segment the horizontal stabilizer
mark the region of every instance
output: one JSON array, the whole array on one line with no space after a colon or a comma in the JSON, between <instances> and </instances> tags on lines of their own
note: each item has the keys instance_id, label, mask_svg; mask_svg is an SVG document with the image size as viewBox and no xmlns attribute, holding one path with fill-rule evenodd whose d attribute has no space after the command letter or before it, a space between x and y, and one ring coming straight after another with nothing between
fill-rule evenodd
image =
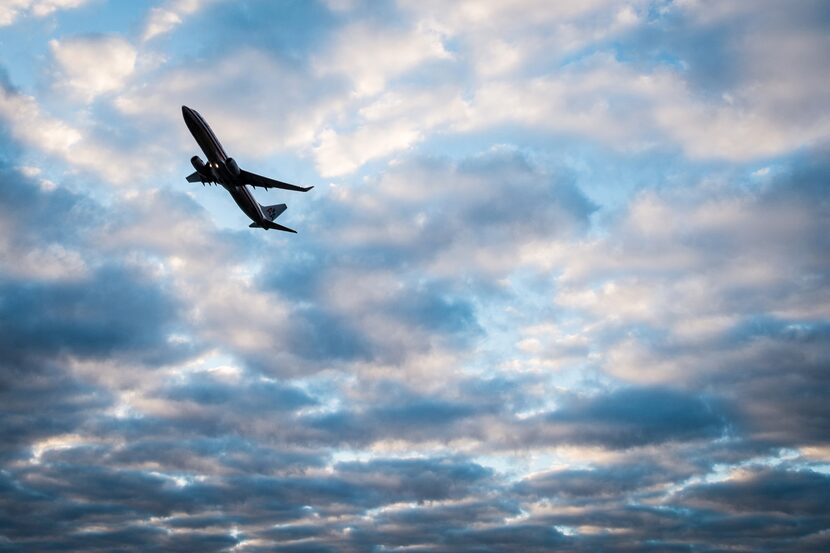
<instances>
[{"instance_id":1,"label":"horizontal stabilizer","mask_svg":"<svg viewBox=\"0 0 830 553\"><path fill-rule=\"evenodd\" d=\"M278 216L284 212L287 208L286 204L275 204L277 205L265 206L261 206L263 212L266 218L270 220L270 221L274 221Z\"/></svg>"},{"instance_id":2,"label":"horizontal stabilizer","mask_svg":"<svg viewBox=\"0 0 830 553\"><path fill-rule=\"evenodd\" d=\"M190 175L186 177L186 180L191 183L204 182L203 178L202 177L198 172L195 172Z\"/></svg>"},{"instance_id":3,"label":"horizontal stabilizer","mask_svg":"<svg viewBox=\"0 0 830 553\"><path fill-rule=\"evenodd\" d=\"M314 187L303 187L264 177L241 169L239 178L242 183L256 187L269 188L276 188L293 191L307 192Z\"/></svg>"},{"instance_id":4,"label":"horizontal stabilizer","mask_svg":"<svg viewBox=\"0 0 830 553\"><path fill-rule=\"evenodd\" d=\"M297 231L270 221L264 220L263 224L257 223L252 223L248 226L251 228L261 228L278 230L293 233L297 233Z\"/></svg>"}]
</instances>

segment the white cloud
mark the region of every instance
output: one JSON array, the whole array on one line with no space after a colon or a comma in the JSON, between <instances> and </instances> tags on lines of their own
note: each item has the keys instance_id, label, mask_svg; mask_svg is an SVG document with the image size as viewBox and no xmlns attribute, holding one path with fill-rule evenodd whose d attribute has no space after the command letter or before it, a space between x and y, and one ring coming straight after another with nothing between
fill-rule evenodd
<instances>
[{"instance_id":1,"label":"white cloud","mask_svg":"<svg viewBox=\"0 0 830 553\"><path fill-rule=\"evenodd\" d=\"M407 96L433 97L432 104L421 102L416 112L407 101L388 101L397 95L390 90L370 105L352 104L355 120L340 126L329 124L321 130L315 154L320 171L327 175L347 174L372 159L389 155L429 138L432 132L475 132L503 125L517 125L560 135L576 135L600 141L615 149L640 151L658 146L676 146L692 159L719 159L741 162L780 155L830 138L830 110L827 105L830 83L818 52L827 51L827 34L812 30L798 31L791 23L779 24L773 15L758 18L769 40L757 41L738 28L729 42L735 46L722 54L734 65L735 86L721 96L702 93L683 64L636 64L621 60L607 40L645 24L643 2L600 1L570 5L530 1L507 2L404 3L413 18L411 37L374 35L371 27L355 23L343 30L326 56L316 58L319 69L349 76L358 96L380 93L389 79L409 72L430 59L444 59L451 69L440 73L440 86L415 80L407 85ZM562 65L566 56L592 46L599 52ZM733 5L715 18L728 18L749 8ZM404 38L413 45L423 41L418 55L394 41ZM665 6L663 11L698 9L691 5ZM382 115L369 118L376 105L385 105ZM453 43L451 55L443 45Z\"/></svg>"},{"instance_id":2,"label":"white cloud","mask_svg":"<svg viewBox=\"0 0 830 553\"><path fill-rule=\"evenodd\" d=\"M440 34L427 28L401 29L380 28L360 23L346 27L340 31L326 53L316 59L315 66L321 74L336 74L346 76L353 84L354 93L359 96L363 96L375 94L383 90L387 81L399 75L403 74L428 61L450 59L451 55L445 48Z\"/></svg>"},{"instance_id":3,"label":"white cloud","mask_svg":"<svg viewBox=\"0 0 830 553\"><path fill-rule=\"evenodd\" d=\"M87 102L102 94L114 92L121 89L135 70L137 54L135 48L125 39L115 36L87 36L67 39L62 41L52 39L49 44L59 72L57 86L66 89L73 95Z\"/></svg>"},{"instance_id":4,"label":"white cloud","mask_svg":"<svg viewBox=\"0 0 830 553\"><path fill-rule=\"evenodd\" d=\"M56 242L44 247L32 248L21 248L2 238L0 242L0 261L6 269L7 274L20 278L31 280L80 280L88 274L88 267L80 251L67 248Z\"/></svg>"},{"instance_id":5,"label":"white cloud","mask_svg":"<svg viewBox=\"0 0 830 553\"><path fill-rule=\"evenodd\" d=\"M44 17L58 10L75 8L79 7L88 2L88 0L4 0L0 5L0 27L10 25L19 17L29 14L39 17Z\"/></svg>"},{"instance_id":6,"label":"white cloud","mask_svg":"<svg viewBox=\"0 0 830 553\"><path fill-rule=\"evenodd\" d=\"M706 372L744 363L767 347L755 341L743 344L731 342L729 336L758 315L811 324L830 318L830 295L821 287L829 267L827 261L816 256L817 240L826 235L826 205L808 197L785 199L773 193L715 191L703 184L693 192L644 193L633 202L622 219L611 227L606 238L570 245L553 260L538 256L559 269L555 305L579 314L585 322L584 338L602 347L604 369L616 377L634 382L667 384L694 379Z\"/></svg>"},{"instance_id":7,"label":"white cloud","mask_svg":"<svg viewBox=\"0 0 830 553\"><path fill-rule=\"evenodd\" d=\"M370 160L404 150L438 132L475 132L501 125L517 125L562 135L579 135L621 150L644 150L660 145L675 145L692 158L744 161L779 155L830 136L830 110L818 107L803 117L791 118L780 116L802 104L816 106L814 90L824 90L830 80L812 66L797 74L769 80L763 87L751 81L720 98L700 95L682 70L660 65L645 69L619 60L610 53L600 53L560 67L555 59L640 24L640 3L599 2L566 9L558 4L533 11L528 3L456 3L443 11L428 2L407 6L416 16L412 45L433 36L433 49L422 47L419 56L400 55L400 62L390 69L385 52L397 52L395 41L381 47L384 36L371 36L371 28L354 24L341 32L328 58L317 58L317 68L346 74L354 81L358 96L380 92L389 78L409 71L430 58L446 58L461 76L464 66L476 69L473 82L459 76L443 78L440 85L412 82L405 94L389 91L367 104L351 104L355 118L348 125L326 125L319 133L315 156L320 173L329 176L348 174ZM781 66L791 67L816 45L815 40L799 39L805 47L797 47L785 37L775 43L792 44L785 49L773 48ZM451 55L442 53L442 41L461 39L463 46ZM547 63L542 74L522 75L521 68ZM540 27L539 21L551 22L555 26ZM770 59L769 54L751 58ZM816 86L802 86L814 80Z\"/></svg>"},{"instance_id":8,"label":"white cloud","mask_svg":"<svg viewBox=\"0 0 830 553\"><path fill-rule=\"evenodd\" d=\"M503 28L511 29L525 27L530 24L572 20L581 16L601 10L609 10L613 4L623 4L617 0L590 0L574 3L552 2L545 0L463 0L447 4L439 0L405 0L400 3L407 9L423 18L428 18L454 34L473 27L498 29Z\"/></svg>"},{"instance_id":9,"label":"white cloud","mask_svg":"<svg viewBox=\"0 0 830 553\"><path fill-rule=\"evenodd\" d=\"M680 76L669 69L642 73L607 56L600 55L548 75L527 80L490 80L480 84L469 98L462 97L462 87L453 85L425 90L414 88L405 94L389 92L359 110L355 130L323 129L315 153L319 170L326 176L345 174L355 170L367 161L405 149L425 139L433 132L474 132L502 125L518 125L563 135L574 134L601 141L611 147L626 150L641 150L668 143L680 146L691 158L745 160L780 154L830 134L830 113L806 125L781 123L771 114L759 109L748 111L743 105L715 104L697 99Z\"/></svg>"},{"instance_id":10,"label":"white cloud","mask_svg":"<svg viewBox=\"0 0 830 553\"><path fill-rule=\"evenodd\" d=\"M698 98L679 74L665 68L642 74L625 64L601 55L551 74L526 81L496 81L483 84L470 102L469 119L458 124L459 130L481 129L500 124L518 124L559 133L572 133L599 140L619 149L643 149L670 140L694 158L743 161L781 154L830 136L830 110L820 113L810 122L781 121L773 110L768 110L749 94L739 103Z\"/></svg>"},{"instance_id":11,"label":"white cloud","mask_svg":"<svg viewBox=\"0 0 830 553\"><path fill-rule=\"evenodd\" d=\"M737 88L725 96L700 96L682 69L664 66L645 68L621 61L610 52L596 54L562 66L559 61L568 53L604 41L642 23L642 4L605 0L574 6L532 2L458 3L446 8L427 2L404 5L414 18L404 29L381 29L360 21L339 29L330 44L311 58L317 76L307 75L254 50L237 51L213 65L210 75L202 69L175 69L148 86L135 87L115 102L124 113L153 117L171 111L168 106L187 103L205 112L228 140L257 156L288 148L312 154L323 177L350 174L368 161L389 156L429 139L432 134L477 132L505 125L517 125L562 136L575 135L599 141L615 149L639 151L665 145L678 147L691 158L745 161L777 155L830 136L830 112L819 109L802 118L790 120L778 115L806 98L788 95L792 85ZM439 84L412 78L404 91L385 91L389 79L411 75L427 62L445 61ZM223 97L230 81L244 109L229 113ZM267 100L275 87L282 93L279 105ZM803 82L798 76L778 80L782 83ZM342 85L342 78L351 83L351 95ZM453 40L452 54L444 45Z\"/></svg>"},{"instance_id":12,"label":"white cloud","mask_svg":"<svg viewBox=\"0 0 830 553\"><path fill-rule=\"evenodd\" d=\"M203 7L210 0L170 0L160 7L155 7L151 9L142 35L142 41L148 41L158 36L169 32L182 23L183 18L194 13Z\"/></svg>"},{"instance_id":13,"label":"white cloud","mask_svg":"<svg viewBox=\"0 0 830 553\"><path fill-rule=\"evenodd\" d=\"M60 120L44 115L33 97L14 93L0 87L0 115L9 122L15 136L29 144L35 145L39 148L49 153L65 153L81 141L82 135L78 130Z\"/></svg>"},{"instance_id":14,"label":"white cloud","mask_svg":"<svg viewBox=\"0 0 830 553\"><path fill-rule=\"evenodd\" d=\"M697 95L695 103L680 111L676 106L662 105L658 117L675 130L674 135L695 157L721 157L738 160L784 153L799 147L813 145L830 137L830 79L825 69L830 40L826 30L824 9L820 2L793 2L785 5L773 0L760 0L752 4L729 0L718 2L690 0L667 6L672 18L683 18L688 33L702 41L715 36L716 50L701 49L699 54L686 53L693 70L688 76L688 89ZM705 97L713 84L695 82L701 76L715 82L725 98L725 102Z\"/></svg>"},{"instance_id":15,"label":"white cloud","mask_svg":"<svg viewBox=\"0 0 830 553\"><path fill-rule=\"evenodd\" d=\"M187 105L199 111L208 121L231 155L236 152L250 156L261 157L281 150L310 148L324 121L342 105L343 97L337 89L329 90L296 69L280 62L257 50L244 49L218 60L210 66L176 67L159 75L151 82L130 88L115 100L115 105L122 113L142 119L169 122L184 140L187 132L181 120L180 105ZM279 102L273 99L278 92ZM235 100L229 104L227 97Z\"/></svg>"},{"instance_id":16,"label":"white cloud","mask_svg":"<svg viewBox=\"0 0 830 553\"><path fill-rule=\"evenodd\" d=\"M0 118L7 122L13 136L24 143L63 160L76 169L89 170L101 176L112 183L123 183L147 171L148 167L145 161L122 153L87 136L79 129L60 119L51 116L43 112L34 97L16 93L0 87Z\"/></svg>"},{"instance_id":17,"label":"white cloud","mask_svg":"<svg viewBox=\"0 0 830 553\"><path fill-rule=\"evenodd\" d=\"M353 10L358 4L359 0L323 0L329 10L336 12L347 12Z\"/></svg>"},{"instance_id":18,"label":"white cloud","mask_svg":"<svg viewBox=\"0 0 830 553\"><path fill-rule=\"evenodd\" d=\"M338 132L328 127L319 134L319 142L314 151L316 163L321 175L325 177L347 174L355 170L368 161L403 150L419 142L430 132L450 121L463 118L467 104L453 88L437 88L428 91L418 90L407 92L391 92L381 95L374 101L359 110L360 123L356 129Z\"/></svg>"},{"instance_id":19,"label":"white cloud","mask_svg":"<svg viewBox=\"0 0 830 553\"><path fill-rule=\"evenodd\" d=\"M600 1L570 5L542 2L514 2L404 3L404 7L413 17L408 29L383 30L364 23L355 23L339 31L331 47L315 59L315 66L322 74L337 73L351 79L357 99L382 93L390 79L411 73L426 62L443 60L453 68L443 73L440 87L433 82L415 82L408 85L405 93L387 91L367 105L355 104L356 120L350 127L327 126L320 132L315 153L318 168L325 177L350 173L368 161L406 149L428 137L430 133L451 128L463 131L479 122L484 126L501 116L507 118L527 105L520 96L499 98L496 105L485 104L474 112L465 97L483 92L494 77L507 74L538 56L549 58L553 51L561 55L591 40L597 40L636 21L637 16L630 6L613 7L614 1ZM484 81L469 83L462 77L470 64ZM610 9L609 15L600 17L601 23L583 22L586 17L601 14ZM451 39L457 41L453 52L448 51L444 43ZM529 83L516 81L516 88L523 89Z\"/></svg>"},{"instance_id":20,"label":"white cloud","mask_svg":"<svg viewBox=\"0 0 830 553\"><path fill-rule=\"evenodd\" d=\"M466 59L480 77L487 78L534 66L554 64L569 54L607 39L635 26L640 20L639 12L645 1L593 0L582 2L551 2L536 0L480 1L440 2L429 0L424 2L407 0L402 4L418 21L419 25L435 29L459 45L460 55Z\"/></svg>"}]
</instances>

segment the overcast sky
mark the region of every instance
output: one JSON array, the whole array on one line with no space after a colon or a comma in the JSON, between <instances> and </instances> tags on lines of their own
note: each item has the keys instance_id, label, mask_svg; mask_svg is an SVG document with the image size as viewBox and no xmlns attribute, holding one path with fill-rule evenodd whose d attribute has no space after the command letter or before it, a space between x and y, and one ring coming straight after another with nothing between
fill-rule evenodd
<instances>
[{"instance_id":1,"label":"overcast sky","mask_svg":"<svg viewBox=\"0 0 830 553\"><path fill-rule=\"evenodd\" d=\"M318 0L230 1L0 0L0 551L199 551L203 552L516 551L828 551L830 546L830 6L825 0L562 0ZM241 168L315 189L306 194L255 190L260 204L289 204L280 220L298 235L252 229L226 191L185 182L198 148L182 121L182 104L200 111Z\"/></svg>"}]
</instances>

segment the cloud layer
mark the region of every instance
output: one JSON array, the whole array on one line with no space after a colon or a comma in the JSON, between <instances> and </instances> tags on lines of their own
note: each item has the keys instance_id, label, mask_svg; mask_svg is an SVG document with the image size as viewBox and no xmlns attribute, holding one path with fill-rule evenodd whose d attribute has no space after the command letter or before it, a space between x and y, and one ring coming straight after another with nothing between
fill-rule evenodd
<instances>
[{"instance_id":1,"label":"cloud layer","mask_svg":"<svg viewBox=\"0 0 830 553\"><path fill-rule=\"evenodd\" d=\"M0 33L20 33L48 14L52 29L32 33L34 70L0 54L0 547L9 551L249 551L603 551L682 550L821 551L828 548L830 339L828 153L827 10L821 2L765 3L601 0L568 6L546 2L354 2L165 2L139 9L103 2L18 2L0 10ZM285 198L294 235L253 232L225 192L183 182L196 147L179 118L182 103L198 108L244 168L316 186L312 193ZM257 191L260 203L276 203L276 191Z\"/></svg>"}]
</instances>

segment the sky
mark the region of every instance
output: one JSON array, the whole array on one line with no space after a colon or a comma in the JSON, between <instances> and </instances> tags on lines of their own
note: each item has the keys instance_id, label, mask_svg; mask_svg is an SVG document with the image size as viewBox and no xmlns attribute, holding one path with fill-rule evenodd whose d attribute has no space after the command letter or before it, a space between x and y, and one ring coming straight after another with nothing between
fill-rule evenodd
<instances>
[{"instance_id":1,"label":"sky","mask_svg":"<svg viewBox=\"0 0 830 553\"><path fill-rule=\"evenodd\" d=\"M0 0L0 552L74 551L93 552L174 551L239 552L828 551L830 540L830 4L822 0L588 0L577 2L538 0L159 0ZM259 189L253 193L261 204L289 204L279 221L300 234L255 230L224 189L185 182L198 148L182 121L181 105L199 110L241 168L315 189L305 194Z\"/></svg>"}]
</instances>

